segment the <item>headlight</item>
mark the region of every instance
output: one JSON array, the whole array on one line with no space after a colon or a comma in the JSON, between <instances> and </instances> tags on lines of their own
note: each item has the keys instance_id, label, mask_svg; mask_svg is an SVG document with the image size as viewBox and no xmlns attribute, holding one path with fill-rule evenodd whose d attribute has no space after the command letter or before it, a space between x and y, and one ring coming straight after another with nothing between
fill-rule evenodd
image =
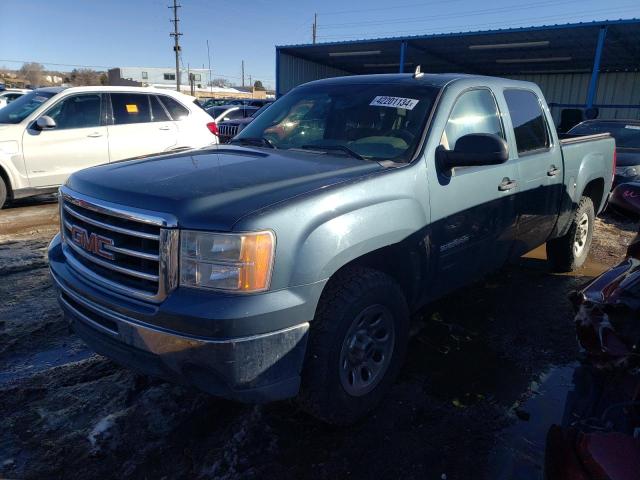
<instances>
[{"instance_id":1,"label":"headlight","mask_svg":"<svg viewBox=\"0 0 640 480\"><path fill-rule=\"evenodd\" d=\"M616 170L616 174L625 177L634 177L638 175L638 171L637 168L632 166L633 167L617 167Z\"/></svg>"},{"instance_id":2,"label":"headlight","mask_svg":"<svg viewBox=\"0 0 640 480\"><path fill-rule=\"evenodd\" d=\"M236 234L223 234L183 230L181 234L180 285L184 286L217 290L244 292L256 292L266 290L269 286L274 255L275 237L271 231Z\"/></svg>"}]
</instances>

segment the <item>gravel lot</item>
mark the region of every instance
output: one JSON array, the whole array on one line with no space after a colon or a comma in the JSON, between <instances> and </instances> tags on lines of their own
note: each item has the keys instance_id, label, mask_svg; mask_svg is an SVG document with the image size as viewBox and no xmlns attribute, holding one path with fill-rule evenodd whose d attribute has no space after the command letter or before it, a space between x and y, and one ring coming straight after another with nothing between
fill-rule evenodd
<instances>
[{"instance_id":1,"label":"gravel lot","mask_svg":"<svg viewBox=\"0 0 640 480\"><path fill-rule=\"evenodd\" d=\"M45 259L46 245L57 229L57 208L51 197L20 203L0 212L0 429L0 477L69 479L118 478L354 478L459 479L472 478L540 478L546 427L558 419L577 354L568 292L620 259L639 225L608 217L598 219L591 260L583 270L574 275L549 275L539 250L476 285L451 295L417 316L405 369L389 396L371 418L347 429L325 426L299 411L294 402L286 401L264 406L248 406L229 402L133 373L90 351L67 328L54 297Z\"/></svg>"}]
</instances>

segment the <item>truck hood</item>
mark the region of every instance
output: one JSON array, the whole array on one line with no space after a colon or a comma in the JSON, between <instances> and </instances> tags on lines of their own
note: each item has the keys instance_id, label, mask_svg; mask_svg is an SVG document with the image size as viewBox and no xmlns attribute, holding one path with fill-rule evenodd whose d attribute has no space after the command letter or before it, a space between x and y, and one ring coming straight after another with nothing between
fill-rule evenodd
<instances>
[{"instance_id":1,"label":"truck hood","mask_svg":"<svg viewBox=\"0 0 640 480\"><path fill-rule=\"evenodd\" d=\"M223 145L216 147L148 158L118 162L79 171L72 175L66 185L74 191L102 200L146 210L173 214L182 228L229 231L241 217L265 207L311 191L384 169L380 164L342 156L296 151L257 149Z\"/></svg>"}]
</instances>

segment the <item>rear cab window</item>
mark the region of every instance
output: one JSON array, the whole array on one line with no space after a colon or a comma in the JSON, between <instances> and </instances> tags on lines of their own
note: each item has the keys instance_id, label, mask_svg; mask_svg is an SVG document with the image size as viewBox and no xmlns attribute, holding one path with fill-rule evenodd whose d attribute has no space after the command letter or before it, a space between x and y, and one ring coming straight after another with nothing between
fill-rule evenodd
<instances>
[{"instance_id":1,"label":"rear cab window","mask_svg":"<svg viewBox=\"0 0 640 480\"><path fill-rule=\"evenodd\" d=\"M532 90L516 89L505 89L504 94L514 130L515 139L518 153L520 156L548 150L551 146L551 139L547 122L539 97Z\"/></svg>"}]
</instances>

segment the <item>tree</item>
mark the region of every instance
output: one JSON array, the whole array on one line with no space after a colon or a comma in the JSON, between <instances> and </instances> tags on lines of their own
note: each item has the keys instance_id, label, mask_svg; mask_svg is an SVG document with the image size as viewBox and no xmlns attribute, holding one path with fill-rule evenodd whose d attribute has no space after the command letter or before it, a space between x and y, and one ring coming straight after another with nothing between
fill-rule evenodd
<instances>
[{"instance_id":1,"label":"tree","mask_svg":"<svg viewBox=\"0 0 640 480\"><path fill-rule=\"evenodd\" d=\"M106 75L102 72L98 72L94 70L86 68L72 70L69 78L70 82L75 86L91 86L104 85L104 81L103 77Z\"/></svg>"},{"instance_id":2,"label":"tree","mask_svg":"<svg viewBox=\"0 0 640 480\"><path fill-rule=\"evenodd\" d=\"M261 81L260 80L256 80L254 83L254 89L258 91L264 91L266 90Z\"/></svg>"},{"instance_id":3,"label":"tree","mask_svg":"<svg viewBox=\"0 0 640 480\"><path fill-rule=\"evenodd\" d=\"M229 87L232 85L230 81L226 79L222 78L215 78L211 80L211 85L217 87Z\"/></svg>"},{"instance_id":4,"label":"tree","mask_svg":"<svg viewBox=\"0 0 640 480\"><path fill-rule=\"evenodd\" d=\"M31 86L36 87L41 85L44 69L43 65L36 62L29 62L23 64L19 71L20 76L27 80Z\"/></svg>"}]
</instances>

